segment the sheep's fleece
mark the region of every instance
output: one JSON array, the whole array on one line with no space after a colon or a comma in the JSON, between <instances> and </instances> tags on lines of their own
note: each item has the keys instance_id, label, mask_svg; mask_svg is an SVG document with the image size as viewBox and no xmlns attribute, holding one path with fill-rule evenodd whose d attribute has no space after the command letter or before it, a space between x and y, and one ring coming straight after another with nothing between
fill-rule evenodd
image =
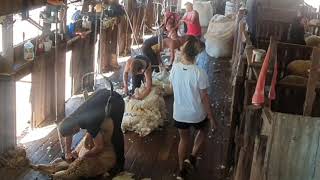
<instances>
[{"instance_id":1,"label":"sheep's fleece","mask_svg":"<svg viewBox=\"0 0 320 180\"><path fill-rule=\"evenodd\" d=\"M0 156L0 168L7 168L16 169L26 167L30 166L29 165L29 160L26 155L26 150L22 147L17 147L17 148L10 150Z\"/></svg>"},{"instance_id":2,"label":"sheep's fleece","mask_svg":"<svg viewBox=\"0 0 320 180\"><path fill-rule=\"evenodd\" d=\"M167 112L165 102L163 96L162 96L158 87L153 87L149 95L142 100L130 99L125 99L126 104L125 111L122 123L122 128L123 132L129 131L133 131L137 133L141 136L145 136L149 134L154 130L164 125L164 121L166 120L167 116ZM142 85L141 88L136 89L135 93L143 91L145 85Z\"/></svg>"},{"instance_id":3,"label":"sheep's fleece","mask_svg":"<svg viewBox=\"0 0 320 180\"><path fill-rule=\"evenodd\" d=\"M154 86L158 87L161 92L164 96L168 96L173 94L173 92L170 87L170 83L169 79L170 73L164 68L160 68L160 72L156 73L157 72L153 72L152 77L152 82L153 86Z\"/></svg>"}]
</instances>

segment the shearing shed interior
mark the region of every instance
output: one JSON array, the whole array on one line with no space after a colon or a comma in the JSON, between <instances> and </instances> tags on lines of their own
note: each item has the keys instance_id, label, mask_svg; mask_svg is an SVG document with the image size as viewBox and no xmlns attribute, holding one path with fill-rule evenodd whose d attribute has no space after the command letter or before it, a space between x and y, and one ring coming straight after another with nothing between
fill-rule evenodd
<instances>
[{"instance_id":1,"label":"shearing shed interior","mask_svg":"<svg viewBox=\"0 0 320 180\"><path fill-rule=\"evenodd\" d=\"M0 5L0 179L9 180L75 180L79 179L106 180L315 180L320 179L320 82L320 0L1 0Z\"/></svg>"}]
</instances>

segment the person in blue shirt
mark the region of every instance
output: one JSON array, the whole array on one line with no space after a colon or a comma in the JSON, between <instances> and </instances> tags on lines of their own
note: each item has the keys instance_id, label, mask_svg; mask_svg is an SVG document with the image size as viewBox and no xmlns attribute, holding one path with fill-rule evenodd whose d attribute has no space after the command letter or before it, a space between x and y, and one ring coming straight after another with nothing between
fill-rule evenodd
<instances>
[{"instance_id":1,"label":"person in blue shirt","mask_svg":"<svg viewBox=\"0 0 320 180\"><path fill-rule=\"evenodd\" d=\"M201 52L197 55L196 60L196 64L197 66L205 71L208 76L209 74L209 58L210 58L205 49L205 43L199 40L198 44L199 52Z\"/></svg>"}]
</instances>

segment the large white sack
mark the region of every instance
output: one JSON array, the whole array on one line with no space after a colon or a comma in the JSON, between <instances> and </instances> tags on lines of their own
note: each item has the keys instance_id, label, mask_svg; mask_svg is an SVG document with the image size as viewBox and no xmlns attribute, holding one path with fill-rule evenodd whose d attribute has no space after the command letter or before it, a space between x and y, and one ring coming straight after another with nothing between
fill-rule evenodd
<instances>
[{"instance_id":1,"label":"large white sack","mask_svg":"<svg viewBox=\"0 0 320 180\"><path fill-rule=\"evenodd\" d=\"M207 52L209 56L216 58L227 57L231 57L233 49L232 42L232 41L214 40L207 40L206 43L206 52Z\"/></svg>"},{"instance_id":2,"label":"large white sack","mask_svg":"<svg viewBox=\"0 0 320 180\"><path fill-rule=\"evenodd\" d=\"M210 20L213 16L213 9L211 1L196 1L193 6L194 8L199 14L200 23L201 27L207 27L210 21Z\"/></svg>"},{"instance_id":3,"label":"large white sack","mask_svg":"<svg viewBox=\"0 0 320 180\"><path fill-rule=\"evenodd\" d=\"M233 40L233 36L235 29L235 21L233 18L227 17L223 15L215 15L210 21L210 23L207 32L204 36L206 40L206 52L207 52L209 56L217 58L222 57L229 57L232 55L233 45L232 47Z\"/></svg>"},{"instance_id":4,"label":"large white sack","mask_svg":"<svg viewBox=\"0 0 320 180\"><path fill-rule=\"evenodd\" d=\"M235 29L236 26L235 19L221 15L216 15L211 18L207 31L207 32L204 36L206 40L211 40L215 39L224 40L229 40L233 38L233 36Z\"/></svg>"}]
</instances>

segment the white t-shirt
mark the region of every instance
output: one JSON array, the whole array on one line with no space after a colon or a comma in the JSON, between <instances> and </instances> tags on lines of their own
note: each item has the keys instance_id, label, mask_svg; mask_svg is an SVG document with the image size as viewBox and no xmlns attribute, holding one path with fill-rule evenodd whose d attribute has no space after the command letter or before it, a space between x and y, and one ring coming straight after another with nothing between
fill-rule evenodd
<instances>
[{"instance_id":1,"label":"white t-shirt","mask_svg":"<svg viewBox=\"0 0 320 180\"><path fill-rule=\"evenodd\" d=\"M174 98L173 117L176 121L188 123L198 123L204 120L207 115L204 108L201 98L200 94L200 90L207 89L209 86L208 76L204 70L199 68L195 64L189 65L185 65L181 63L178 63L173 65L170 75L170 80L173 86Z\"/></svg>"}]
</instances>

